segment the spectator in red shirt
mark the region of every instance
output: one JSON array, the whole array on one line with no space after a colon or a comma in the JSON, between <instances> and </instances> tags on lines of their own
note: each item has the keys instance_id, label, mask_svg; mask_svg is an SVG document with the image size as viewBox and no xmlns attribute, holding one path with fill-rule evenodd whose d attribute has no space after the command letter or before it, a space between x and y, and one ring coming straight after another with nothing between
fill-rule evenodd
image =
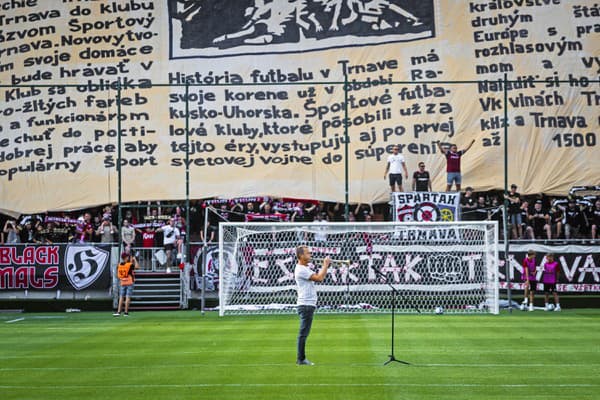
<instances>
[{"instance_id":1,"label":"spectator in red shirt","mask_svg":"<svg viewBox=\"0 0 600 400\"><path fill-rule=\"evenodd\" d=\"M460 164L461 158L472 146L475 142L474 138L472 141L465 149L458 151L456 144L451 144L449 149L442 147L440 142L437 143L441 153L445 155L447 162L447 184L446 191L448 192L452 189L452 184L455 183L456 191L460 192L461 188L461 168Z\"/></svg>"},{"instance_id":2,"label":"spectator in red shirt","mask_svg":"<svg viewBox=\"0 0 600 400\"><path fill-rule=\"evenodd\" d=\"M152 248L154 247L155 232L152 226L146 226L145 230L142 233L142 247L144 248L143 255L143 259L144 269L147 269L151 262L153 254Z\"/></svg>"}]
</instances>

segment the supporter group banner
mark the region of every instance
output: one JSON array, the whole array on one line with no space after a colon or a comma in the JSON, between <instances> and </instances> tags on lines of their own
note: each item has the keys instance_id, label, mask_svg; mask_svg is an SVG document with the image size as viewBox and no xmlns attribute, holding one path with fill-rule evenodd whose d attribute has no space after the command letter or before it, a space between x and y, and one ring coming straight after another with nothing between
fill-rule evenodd
<instances>
[{"instance_id":1,"label":"supporter group banner","mask_svg":"<svg viewBox=\"0 0 600 400\"><path fill-rule=\"evenodd\" d=\"M333 242L323 242L310 248L316 258L328 255L333 258L351 260L348 265L332 264L322 290L359 290L367 287L374 290L390 290L388 285L378 280L374 267L384 272L399 290L426 289L428 285L459 289L470 288L474 285L474 278L482 274L480 263L482 254L474 251L459 258L439 252L411 255L406 246L395 246L390 244L365 242L361 236L343 245ZM501 289L506 289L509 281L512 289L523 290L523 275L522 262L529 250L537 251L538 276L540 283L545 254L553 251L559 264L559 279L557 287L560 292L600 292L600 250L593 246L549 246L533 244L513 246L509 249L508 268L505 261L503 247L499 245L499 281ZM255 292L295 290L293 272L296 262L295 247L282 242L275 246L245 245L239 249L243 256L237 256L227 251L222 255L225 262L235 265L236 277L235 284L237 288ZM219 265L219 249L215 244L207 248L204 264L206 273L206 290L218 291ZM438 233L447 241L458 240L449 227L448 233ZM409 233L402 240L423 242L423 238ZM440 238L439 237L426 239L433 242ZM202 262L202 258L197 258L197 262ZM201 289L201 282L196 287Z\"/></svg>"},{"instance_id":2,"label":"supporter group banner","mask_svg":"<svg viewBox=\"0 0 600 400\"><path fill-rule=\"evenodd\" d=\"M408 192L406 193L393 193L394 215L395 221L421 221L426 222L449 221L460 221L460 193L456 192Z\"/></svg>"},{"instance_id":3,"label":"supporter group banner","mask_svg":"<svg viewBox=\"0 0 600 400\"><path fill-rule=\"evenodd\" d=\"M290 197L341 202L348 198L353 204L389 201L389 183L382 177L391 148L397 144L409 170L408 189L418 162L425 162L435 191L446 189L446 161L438 146L454 143L462 150L476 140L462 159L462 183L480 191L503 188L506 149L509 182L518 184L521 193L566 194L572 184L597 184L600 110L600 44L599 7L595 0L363 0L172 0L60 1L25 0L1 2L0 29L0 211L17 214L69 209L122 201L183 199L188 192L191 198L261 196Z\"/></svg>"},{"instance_id":4,"label":"supporter group banner","mask_svg":"<svg viewBox=\"0 0 600 400\"><path fill-rule=\"evenodd\" d=\"M23 290L73 290L78 291L87 289L100 290L108 289L111 285L110 268L110 255L111 247L107 245L62 245L37 245L33 246L21 245L6 245L0 246L0 291Z\"/></svg>"},{"instance_id":5,"label":"supporter group banner","mask_svg":"<svg viewBox=\"0 0 600 400\"><path fill-rule=\"evenodd\" d=\"M523 260L526 256L528 251L532 250L536 252L537 275L538 281L542 282L543 263L545 262L545 255L551 252L555 254L555 260L559 262L559 277L557 288L559 292L600 292L600 249L595 246L577 246L573 245L557 246L533 245L524 245L510 246L507 267L504 256L504 249L499 249L500 265L500 288L507 288L509 281L513 289L523 289L524 275L522 265Z\"/></svg>"}]
</instances>

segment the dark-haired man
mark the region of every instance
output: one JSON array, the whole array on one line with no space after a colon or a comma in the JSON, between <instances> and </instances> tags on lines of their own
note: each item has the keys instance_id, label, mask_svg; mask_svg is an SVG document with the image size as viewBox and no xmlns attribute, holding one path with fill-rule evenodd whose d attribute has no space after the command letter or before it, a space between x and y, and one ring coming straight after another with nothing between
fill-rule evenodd
<instances>
[{"instance_id":1,"label":"dark-haired man","mask_svg":"<svg viewBox=\"0 0 600 400\"><path fill-rule=\"evenodd\" d=\"M413 173L413 178L412 189L413 191L422 192L432 191L431 184L430 176L429 171L425 170L425 166L424 162L419 162L418 167L419 169Z\"/></svg>"},{"instance_id":2,"label":"dark-haired man","mask_svg":"<svg viewBox=\"0 0 600 400\"><path fill-rule=\"evenodd\" d=\"M451 189L454 182L457 191L460 192L462 179L461 170L461 158L472 146L475 142L474 138L469 145L464 149L459 151L456 144L451 144L449 148L443 148L440 142L437 143L441 153L444 154L447 161L447 185L446 190L448 193Z\"/></svg>"},{"instance_id":3,"label":"dark-haired man","mask_svg":"<svg viewBox=\"0 0 600 400\"><path fill-rule=\"evenodd\" d=\"M310 269L308 265L311 261L311 250L306 246L298 246L296 252L298 261L295 270L294 274L297 285L297 290L298 296L297 303L298 313L300 320L300 326L297 341L297 365L313 365L313 363L306 358L305 349L306 341L311 329L314 313L317 303L317 294L314 282L322 282L325 278L331 260L327 256L323 261L323 268L317 273Z\"/></svg>"}]
</instances>

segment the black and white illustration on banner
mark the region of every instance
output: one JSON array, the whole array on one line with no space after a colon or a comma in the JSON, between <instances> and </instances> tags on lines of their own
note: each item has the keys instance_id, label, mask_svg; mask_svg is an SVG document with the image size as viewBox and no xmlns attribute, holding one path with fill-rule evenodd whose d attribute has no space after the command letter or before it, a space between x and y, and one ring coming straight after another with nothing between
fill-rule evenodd
<instances>
[{"instance_id":1,"label":"black and white illustration on banner","mask_svg":"<svg viewBox=\"0 0 600 400\"><path fill-rule=\"evenodd\" d=\"M419 40L435 36L434 0L235 0L169 0L171 48L171 58L215 57L250 54L289 53L344 47Z\"/></svg>"},{"instance_id":2,"label":"black and white illustration on banner","mask_svg":"<svg viewBox=\"0 0 600 400\"><path fill-rule=\"evenodd\" d=\"M109 252L94 246L71 245L67 247L64 259L64 266L65 274L73 287L77 290L81 290L86 288L93 284L102 274L105 268L107 268L109 259Z\"/></svg>"}]
</instances>

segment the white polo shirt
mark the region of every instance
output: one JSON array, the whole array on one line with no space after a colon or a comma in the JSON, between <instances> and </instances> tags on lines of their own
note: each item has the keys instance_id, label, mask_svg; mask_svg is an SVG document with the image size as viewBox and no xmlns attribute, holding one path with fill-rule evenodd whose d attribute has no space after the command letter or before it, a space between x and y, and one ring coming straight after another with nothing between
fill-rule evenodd
<instances>
[{"instance_id":1,"label":"white polo shirt","mask_svg":"<svg viewBox=\"0 0 600 400\"><path fill-rule=\"evenodd\" d=\"M297 305L301 305L316 306L317 302L317 294L314 282L309 279L315 272L306 266L300 264L296 264L294 275L297 286L297 292L298 294Z\"/></svg>"},{"instance_id":2,"label":"white polo shirt","mask_svg":"<svg viewBox=\"0 0 600 400\"><path fill-rule=\"evenodd\" d=\"M162 227L162 230L164 235L164 239L163 243L164 245L173 244L175 243L180 234L179 230L175 227L171 227L170 225L166 225Z\"/></svg>"},{"instance_id":3,"label":"white polo shirt","mask_svg":"<svg viewBox=\"0 0 600 400\"><path fill-rule=\"evenodd\" d=\"M406 162L405 161L404 156L401 154L392 154L388 156L389 170L389 174L401 174L402 172L402 164Z\"/></svg>"}]
</instances>

